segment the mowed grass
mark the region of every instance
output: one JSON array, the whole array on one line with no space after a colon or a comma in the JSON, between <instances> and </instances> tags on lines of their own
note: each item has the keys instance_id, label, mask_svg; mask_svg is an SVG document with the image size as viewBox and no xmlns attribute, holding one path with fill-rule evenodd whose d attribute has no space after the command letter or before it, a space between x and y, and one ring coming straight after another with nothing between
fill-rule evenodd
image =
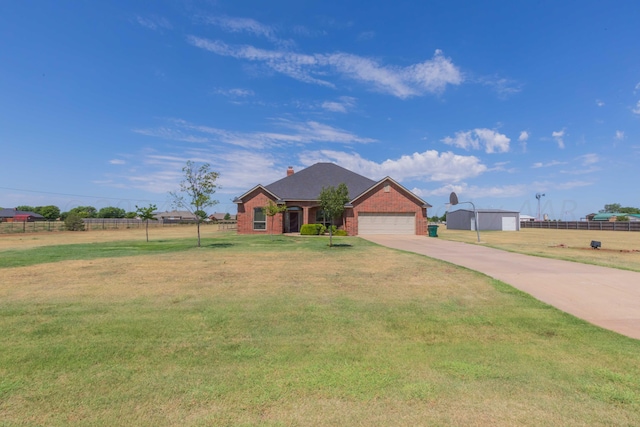
<instances>
[{"instance_id":1,"label":"mowed grass","mask_svg":"<svg viewBox=\"0 0 640 427\"><path fill-rule=\"evenodd\" d=\"M194 248L193 236L174 236L165 243L173 249L115 257L108 250L88 260L71 257L61 261L0 269L0 425L223 425L270 426L401 425L640 425L640 342L593 326L558 311L481 274L413 254L386 249L355 238L335 239L341 246L328 249L326 239L210 234L203 241L204 248ZM184 238L193 244L185 246L172 241ZM38 248L20 250L25 256ZM70 244L65 253L78 253Z\"/></svg>"},{"instance_id":2,"label":"mowed grass","mask_svg":"<svg viewBox=\"0 0 640 427\"><path fill-rule=\"evenodd\" d=\"M481 244L504 250L526 254L604 266L635 271L640 271L640 232L569 230L541 229L522 229L517 232L487 231L480 231ZM443 226L438 228L439 238L468 243L477 244L477 236L475 231L448 230ZM592 240L601 241L603 247L597 251L589 247Z\"/></svg>"}]
</instances>

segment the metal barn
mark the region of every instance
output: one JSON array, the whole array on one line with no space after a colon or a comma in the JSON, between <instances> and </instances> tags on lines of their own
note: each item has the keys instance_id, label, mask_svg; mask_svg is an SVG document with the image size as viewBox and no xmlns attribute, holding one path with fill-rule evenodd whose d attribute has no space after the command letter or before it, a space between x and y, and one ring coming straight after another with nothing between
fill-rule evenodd
<instances>
[{"instance_id":1,"label":"metal barn","mask_svg":"<svg viewBox=\"0 0 640 427\"><path fill-rule=\"evenodd\" d=\"M477 209L478 217L479 230L520 231L520 223L519 212L495 209ZM474 210L460 209L459 210L448 212L446 216L447 229L458 230L476 230Z\"/></svg>"}]
</instances>

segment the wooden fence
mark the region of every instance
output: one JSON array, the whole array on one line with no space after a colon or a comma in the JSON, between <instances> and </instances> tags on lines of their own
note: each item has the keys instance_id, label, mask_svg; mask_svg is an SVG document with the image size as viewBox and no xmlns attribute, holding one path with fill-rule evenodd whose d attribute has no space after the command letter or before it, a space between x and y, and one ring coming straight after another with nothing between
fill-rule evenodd
<instances>
[{"instance_id":1,"label":"wooden fence","mask_svg":"<svg viewBox=\"0 0 640 427\"><path fill-rule=\"evenodd\" d=\"M36 221L32 222L0 222L0 234L26 233L41 232L53 232L66 231L64 221ZM145 228L145 222L139 219L111 218L88 218L82 220L85 224L85 231L100 230L109 230L139 228ZM166 221L149 221L149 228L160 227L171 227L187 225L195 225L195 221L164 220ZM236 221L229 221L207 222L200 223L205 227L217 227L218 230L236 230Z\"/></svg>"},{"instance_id":2,"label":"wooden fence","mask_svg":"<svg viewBox=\"0 0 640 427\"><path fill-rule=\"evenodd\" d=\"M605 221L521 221L520 224L521 229L526 228L549 229L555 229L588 230L622 231L640 231L640 221L617 221L613 222Z\"/></svg>"}]
</instances>

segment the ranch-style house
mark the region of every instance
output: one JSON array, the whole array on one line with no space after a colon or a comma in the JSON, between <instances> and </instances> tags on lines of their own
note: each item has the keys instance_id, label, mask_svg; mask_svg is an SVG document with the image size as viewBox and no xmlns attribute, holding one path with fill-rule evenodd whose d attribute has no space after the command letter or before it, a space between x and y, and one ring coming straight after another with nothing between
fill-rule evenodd
<instances>
[{"instance_id":1,"label":"ranch-style house","mask_svg":"<svg viewBox=\"0 0 640 427\"><path fill-rule=\"evenodd\" d=\"M238 207L237 218L237 229L239 234L281 233L298 233L302 224L324 223L328 225L318 201L322 189L331 186L336 188L343 182L347 187L350 201L345 206L345 211L342 218L335 220L333 224L347 231L348 235L381 234L408 234L425 235L427 231L427 209L432 206L388 176L377 182L332 163L318 163L295 173L292 167L288 168L286 177L265 186L259 184L234 200ZM270 201L280 206L286 206L286 211L271 218L265 215L263 209Z\"/></svg>"}]
</instances>

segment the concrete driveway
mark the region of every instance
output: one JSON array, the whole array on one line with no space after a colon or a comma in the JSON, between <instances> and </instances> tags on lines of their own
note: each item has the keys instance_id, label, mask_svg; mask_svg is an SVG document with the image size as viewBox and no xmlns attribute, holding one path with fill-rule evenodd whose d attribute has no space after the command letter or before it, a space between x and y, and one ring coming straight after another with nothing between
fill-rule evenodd
<instances>
[{"instance_id":1,"label":"concrete driveway","mask_svg":"<svg viewBox=\"0 0 640 427\"><path fill-rule=\"evenodd\" d=\"M442 260L480 272L499 280L527 293L544 302L596 325L636 339L640 339L640 273L590 265L512 253L478 245L455 242L421 236L369 235L359 237L387 247L413 252Z\"/></svg>"}]
</instances>

